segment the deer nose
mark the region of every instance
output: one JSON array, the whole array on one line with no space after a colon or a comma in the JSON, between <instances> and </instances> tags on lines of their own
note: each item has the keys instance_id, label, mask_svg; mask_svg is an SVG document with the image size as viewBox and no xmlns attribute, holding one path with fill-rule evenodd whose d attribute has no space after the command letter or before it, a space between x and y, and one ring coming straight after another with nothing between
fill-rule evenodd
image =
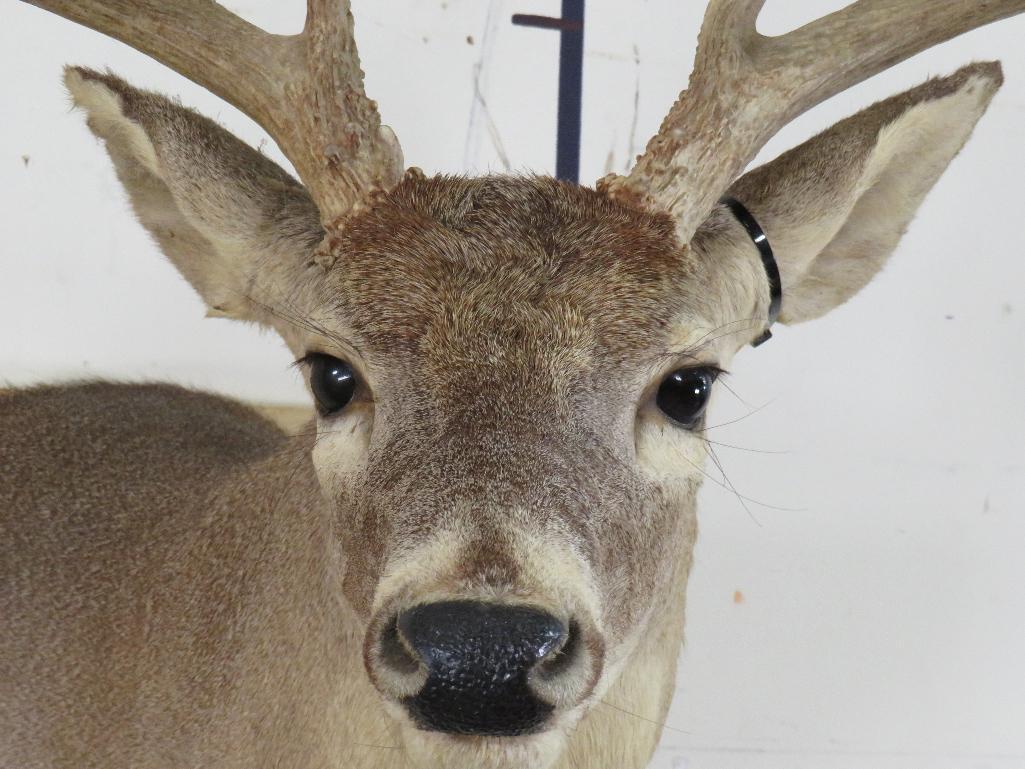
<instances>
[{"instance_id":1,"label":"deer nose","mask_svg":"<svg viewBox=\"0 0 1025 769\"><path fill-rule=\"evenodd\" d=\"M569 647L570 632L565 624L550 614L534 608L469 601L448 601L419 606L401 613L396 622L397 639L426 671L426 681L417 693L404 699L403 703L416 723L424 729L457 734L492 736L510 736L524 734L540 726L554 710L554 706L540 698L531 686L532 678L545 674L544 666L554 664L554 658Z\"/></svg>"}]
</instances>

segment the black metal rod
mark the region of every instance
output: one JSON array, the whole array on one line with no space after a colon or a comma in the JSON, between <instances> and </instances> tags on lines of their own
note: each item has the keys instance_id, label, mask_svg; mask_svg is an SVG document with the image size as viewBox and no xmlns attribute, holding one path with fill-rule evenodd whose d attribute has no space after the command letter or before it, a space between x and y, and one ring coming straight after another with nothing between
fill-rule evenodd
<instances>
[{"instance_id":1,"label":"black metal rod","mask_svg":"<svg viewBox=\"0 0 1025 769\"><path fill-rule=\"evenodd\" d=\"M562 19L565 26L560 31L561 43L560 47L556 165L556 178L579 183L582 100L582 82L584 39L584 0L562 0Z\"/></svg>"},{"instance_id":2,"label":"black metal rod","mask_svg":"<svg viewBox=\"0 0 1025 769\"><path fill-rule=\"evenodd\" d=\"M559 82L557 116L556 177L579 184L579 174L581 131L583 53L584 18L585 0L562 0L562 17L558 18L527 14L513 14L512 23L517 25L556 30L560 32Z\"/></svg>"},{"instance_id":3,"label":"black metal rod","mask_svg":"<svg viewBox=\"0 0 1025 769\"><path fill-rule=\"evenodd\" d=\"M582 22L575 22L560 18L529 14L512 14L512 23L516 25L547 29L562 30L582 30Z\"/></svg>"}]
</instances>

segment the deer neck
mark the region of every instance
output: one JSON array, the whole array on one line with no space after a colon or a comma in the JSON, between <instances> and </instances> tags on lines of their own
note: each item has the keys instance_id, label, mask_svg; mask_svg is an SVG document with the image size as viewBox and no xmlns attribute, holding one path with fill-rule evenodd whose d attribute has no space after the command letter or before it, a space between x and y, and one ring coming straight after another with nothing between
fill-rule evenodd
<instances>
[{"instance_id":1,"label":"deer neck","mask_svg":"<svg viewBox=\"0 0 1025 769\"><path fill-rule=\"evenodd\" d=\"M321 491L303 439L293 439L286 450L224 484L221 496L180 561L189 575L173 582L191 587L172 599L178 608L170 613L175 623L193 607L207 606L211 594L225 595L221 624L197 619L190 625L207 629L212 681L217 670L230 668L233 705L203 724L201 732L209 735L210 751L223 744L241 745L249 766L302 766L306 769L406 769L397 740L379 698L365 672L362 657L364 623L341 594L345 560L334 531L333 512ZM214 693L189 689L190 699L215 698Z\"/></svg>"}]
</instances>

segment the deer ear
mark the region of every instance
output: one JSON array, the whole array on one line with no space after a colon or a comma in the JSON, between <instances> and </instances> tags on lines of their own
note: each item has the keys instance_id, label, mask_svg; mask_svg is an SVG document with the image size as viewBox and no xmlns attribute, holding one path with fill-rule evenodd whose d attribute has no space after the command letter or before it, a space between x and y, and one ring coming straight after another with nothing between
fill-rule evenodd
<instances>
[{"instance_id":1,"label":"deer ear","mask_svg":"<svg viewBox=\"0 0 1025 769\"><path fill-rule=\"evenodd\" d=\"M204 300L212 314L276 325L272 310L285 299L294 300L311 268L311 253L323 236L318 210L303 186L267 158L203 116L161 96L135 89L115 76L75 67L65 69L65 82L76 106L87 111L89 128L104 141L137 216L178 269ZM286 290L291 296L277 296L275 292Z\"/></svg>"},{"instance_id":2,"label":"deer ear","mask_svg":"<svg viewBox=\"0 0 1025 769\"><path fill-rule=\"evenodd\" d=\"M1001 66L995 62L972 64L945 78L933 80L867 108L737 180L727 193L745 205L765 231L780 268L783 293L781 323L795 323L819 317L852 297L882 268L929 190L963 145L1002 82ZM726 256L722 250L744 248L756 254L753 246L725 208L720 206L695 234L693 246L713 260Z\"/></svg>"}]
</instances>

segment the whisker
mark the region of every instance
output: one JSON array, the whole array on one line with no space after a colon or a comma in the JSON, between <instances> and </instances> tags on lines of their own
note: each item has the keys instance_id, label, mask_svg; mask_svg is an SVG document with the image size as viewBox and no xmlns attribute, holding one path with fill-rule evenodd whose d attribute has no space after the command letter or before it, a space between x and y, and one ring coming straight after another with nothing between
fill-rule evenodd
<instances>
[{"instance_id":1,"label":"whisker","mask_svg":"<svg viewBox=\"0 0 1025 769\"><path fill-rule=\"evenodd\" d=\"M739 333L741 329L734 331L709 339L715 333L726 328L743 323L750 324L757 322L761 322L761 319L755 318L744 318L728 322L721 325L710 330L696 341L689 349L693 351L699 350L720 339L735 333Z\"/></svg>"},{"instance_id":2,"label":"whisker","mask_svg":"<svg viewBox=\"0 0 1025 769\"><path fill-rule=\"evenodd\" d=\"M709 444L724 448L755 453L775 455L786 455L793 452L786 450L768 450L739 446L711 440L704 436L700 436L702 440Z\"/></svg>"},{"instance_id":3,"label":"whisker","mask_svg":"<svg viewBox=\"0 0 1025 769\"><path fill-rule=\"evenodd\" d=\"M401 748L398 746L388 746L369 743L353 742L352 744L358 746L377 749L390 750L398 750Z\"/></svg>"},{"instance_id":4,"label":"whisker","mask_svg":"<svg viewBox=\"0 0 1025 769\"><path fill-rule=\"evenodd\" d=\"M710 457L722 475L723 479L730 489L734 494L751 519L757 526L762 527L761 523L754 515L746 503L744 498L739 492L726 473L725 470L714 451L710 446L704 444L707 455Z\"/></svg>"},{"instance_id":5,"label":"whisker","mask_svg":"<svg viewBox=\"0 0 1025 769\"><path fill-rule=\"evenodd\" d=\"M737 418L728 421L694 430L695 433L700 433L737 423L759 412L775 402L775 398L751 410L749 413Z\"/></svg>"},{"instance_id":6,"label":"whisker","mask_svg":"<svg viewBox=\"0 0 1025 769\"><path fill-rule=\"evenodd\" d=\"M670 726L667 722L651 719L615 705L604 700L599 700L598 703L622 713L657 726L663 729L682 734L693 736L694 733L685 730Z\"/></svg>"},{"instance_id":7,"label":"whisker","mask_svg":"<svg viewBox=\"0 0 1025 769\"><path fill-rule=\"evenodd\" d=\"M808 508L793 508L770 504L738 493L738 496L745 500L764 508L775 511L795 513L800 512L805 512ZM709 446L705 448L712 453L710 455L722 473L722 467L717 455ZM735 489L732 483L730 485Z\"/></svg>"},{"instance_id":8,"label":"whisker","mask_svg":"<svg viewBox=\"0 0 1025 769\"><path fill-rule=\"evenodd\" d=\"M771 510L783 512L801 512L801 509L789 508L772 505L742 494L730 483L723 473L726 482L715 477L709 473L700 465L691 460L685 455L681 454L682 458L697 471L714 484L725 490L730 492L743 502L748 502ZM717 458L713 456L713 462L715 462L720 472L724 471ZM743 505L750 516L751 513L747 506ZM758 523L757 519L754 520Z\"/></svg>"},{"instance_id":9,"label":"whisker","mask_svg":"<svg viewBox=\"0 0 1025 769\"><path fill-rule=\"evenodd\" d=\"M329 329L300 313L299 309L282 300L279 303L285 310L261 302L248 294L242 294L245 299L269 314L296 327L322 336L344 347L346 343Z\"/></svg>"},{"instance_id":10,"label":"whisker","mask_svg":"<svg viewBox=\"0 0 1025 769\"><path fill-rule=\"evenodd\" d=\"M713 476L698 464L689 459L686 455L681 454L682 458L696 470L700 473L707 479L718 486L732 492L737 495L738 499L746 499L734 489L727 486L724 482ZM756 502L754 499L750 501Z\"/></svg>"},{"instance_id":11,"label":"whisker","mask_svg":"<svg viewBox=\"0 0 1025 769\"><path fill-rule=\"evenodd\" d=\"M755 408L752 404L747 401L737 393L735 389L730 386L726 381L726 376L720 376L716 381L737 399L740 403L749 408Z\"/></svg>"},{"instance_id":12,"label":"whisker","mask_svg":"<svg viewBox=\"0 0 1025 769\"><path fill-rule=\"evenodd\" d=\"M720 339L735 333L739 333L743 328L713 337L712 335L730 326L745 323L763 322L759 319L753 318L744 318L725 323L709 330L687 348L682 350L662 350L653 353L643 360L647 361L676 357L687 358L698 362L698 353L711 344Z\"/></svg>"}]
</instances>

